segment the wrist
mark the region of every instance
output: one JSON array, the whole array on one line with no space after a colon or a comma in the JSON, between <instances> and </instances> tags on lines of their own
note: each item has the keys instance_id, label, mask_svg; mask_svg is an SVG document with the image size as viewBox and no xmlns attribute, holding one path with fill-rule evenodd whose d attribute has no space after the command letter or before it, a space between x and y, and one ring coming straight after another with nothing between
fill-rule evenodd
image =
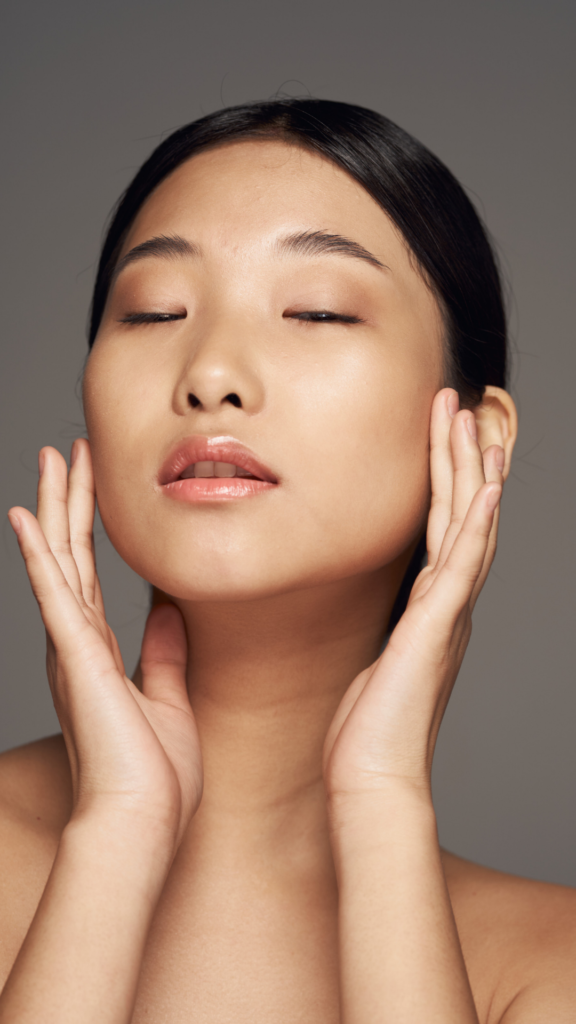
<instances>
[{"instance_id":1,"label":"wrist","mask_svg":"<svg viewBox=\"0 0 576 1024\"><path fill-rule=\"evenodd\" d=\"M153 846L165 846L172 854L177 843L180 821L180 805L170 806L167 801L158 799L153 800L140 795L85 793L81 791L71 815L70 823L85 824L91 828L106 827L112 830L114 834L119 836L125 833L130 837L135 836L135 842Z\"/></svg>"},{"instance_id":2,"label":"wrist","mask_svg":"<svg viewBox=\"0 0 576 1024\"><path fill-rule=\"evenodd\" d=\"M373 850L378 856L380 851L394 843L402 844L406 841L437 840L436 819L429 785L413 783L410 779L385 780L377 789L342 792L328 796L328 812L333 846L336 852L370 855Z\"/></svg>"},{"instance_id":3,"label":"wrist","mask_svg":"<svg viewBox=\"0 0 576 1024\"><path fill-rule=\"evenodd\" d=\"M404 810L423 810L433 808L430 780L426 778L415 778L396 776L383 776L368 786L341 788L337 790L327 789L327 798L330 814L347 818L376 812L394 814Z\"/></svg>"},{"instance_id":4,"label":"wrist","mask_svg":"<svg viewBox=\"0 0 576 1024\"><path fill-rule=\"evenodd\" d=\"M101 877L108 873L124 879L130 886L152 892L161 889L171 865L175 851L175 841L172 832L153 820L127 814L119 808L101 807L75 811L65 828L60 842L59 855L78 863L93 864L95 872Z\"/></svg>"}]
</instances>

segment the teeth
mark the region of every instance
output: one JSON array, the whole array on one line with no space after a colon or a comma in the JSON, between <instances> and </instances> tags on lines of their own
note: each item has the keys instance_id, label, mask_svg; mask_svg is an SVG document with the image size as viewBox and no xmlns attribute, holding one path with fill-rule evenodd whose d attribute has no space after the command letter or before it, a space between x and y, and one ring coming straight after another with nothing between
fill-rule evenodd
<instances>
[{"instance_id":1,"label":"teeth","mask_svg":"<svg viewBox=\"0 0 576 1024\"><path fill-rule=\"evenodd\" d=\"M233 464L216 461L200 461L185 468L181 475L181 479L196 478L210 478L214 477L221 478L243 477L254 478L250 472Z\"/></svg>"},{"instance_id":2,"label":"teeth","mask_svg":"<svg viewBox=\"0 0 576 1024\"><path fill-rule=\"evenodd\" d=\"M233 464L221 462L214 462L214 475L217 477L227 478L234 477L237 472L237 467Z\"/></svg>"}]
</instances>

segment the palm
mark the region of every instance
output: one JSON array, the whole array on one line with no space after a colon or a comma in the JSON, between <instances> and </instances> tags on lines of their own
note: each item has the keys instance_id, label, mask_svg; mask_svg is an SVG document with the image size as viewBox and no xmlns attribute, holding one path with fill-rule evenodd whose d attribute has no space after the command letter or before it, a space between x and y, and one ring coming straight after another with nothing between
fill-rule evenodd
<instances>
[{"instance_id":1,"label":"palm","mask_svg":"<svg viewBox=\"0 0 576 1024\"><path fill-rule=\"evenodd\" d=\"M382 786L388 778L400 779L420 785L429 785L432 757L440 723L470 636L472 610L493 558L496 543L497 515L494 510L501 491L501 449L494 446L482 453L466 427L468 412L460 413L452 420L446 411L446 390L436 397L432 411L431 444L432 501L427 533L428 563L416 580L406 610L379 659L356 678L345 695L330 728L325 745L325 776L330 793L344 793Z\"/></svg>"},{"instance_id":2,"label":"palm","mask_svg":"<svg viewBox=\"0 0 576 1024\"><path fill-rule=\"evenodd\" d=\"M143 683L141 692L126 675L117 642L107 623L93 556L92 529L95 500L88 442L78 442L78 453L67 483L65 460L51 448L44 451L46 467L39 486L38 520L24 510L14 510L23 523L19 540L47 630L49 680L70 758L76 803L107 800L147 815L168 826L177 841L200 800L202 785L201 761L196 726L187 695L185 675L187 649L184 627L179 611L169 604L151 612L144 636L141 662Z\"/></svg>"}]
</instances>

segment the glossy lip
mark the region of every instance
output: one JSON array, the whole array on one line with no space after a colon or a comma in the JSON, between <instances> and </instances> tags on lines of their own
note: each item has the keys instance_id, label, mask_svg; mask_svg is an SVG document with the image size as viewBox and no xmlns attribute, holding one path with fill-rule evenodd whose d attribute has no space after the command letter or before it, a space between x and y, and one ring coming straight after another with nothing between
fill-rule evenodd
<instances>
[{"instance_id":1,"label":"glossy lip","mask_svg":"<svg viewBox=\"0 0 576 1024\"><path fill-rule=\"evenodd\" d=\"M250 450L233 437L223 436L210 438L196 435L179 443L165 461L160 470L158 480L163 492L177 499L190 502L200 502L233 499L257 494L270 489L278 484L278 479L272 471L258 460ZM201 461L217 461L231 463L251 473L255 480L241 477L225 478L194 478L180 479L180 474L191 464Z\"/></svg>"}]
</instances>

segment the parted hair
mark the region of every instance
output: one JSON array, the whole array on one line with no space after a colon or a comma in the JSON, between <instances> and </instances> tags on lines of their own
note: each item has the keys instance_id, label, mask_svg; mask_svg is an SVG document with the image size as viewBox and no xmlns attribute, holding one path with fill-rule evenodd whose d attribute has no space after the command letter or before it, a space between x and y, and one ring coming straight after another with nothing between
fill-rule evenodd
<instances>
[{"instance_id":1,"label":"parted hair","mask_svg":"<svg viewBox=\"0 0 576 1024\"><path fill-rule=\"evenodd\" d=\"M309 98L290 98L244 104L214 112L178 129L161 142L139 170L114 209L103 244L93 295L89 326L89 346L95 341L107 299L111 279L128 231L143 204L157 186L179 166L204 149L243 139L276 139L317 152L343 169L371 195L401 232L420 272L436 297L444 320L445 384L458 390L462 406L473 408L480 402L486 385L506 387L508 362L507 330L502 283L497 260L484 225L462 186L445 165L421 143L382 114L352 104ZM399 593L389 626L393 626L402 613L425 550L422 541L418 546Z\"/></svg>"}]
</instances>

